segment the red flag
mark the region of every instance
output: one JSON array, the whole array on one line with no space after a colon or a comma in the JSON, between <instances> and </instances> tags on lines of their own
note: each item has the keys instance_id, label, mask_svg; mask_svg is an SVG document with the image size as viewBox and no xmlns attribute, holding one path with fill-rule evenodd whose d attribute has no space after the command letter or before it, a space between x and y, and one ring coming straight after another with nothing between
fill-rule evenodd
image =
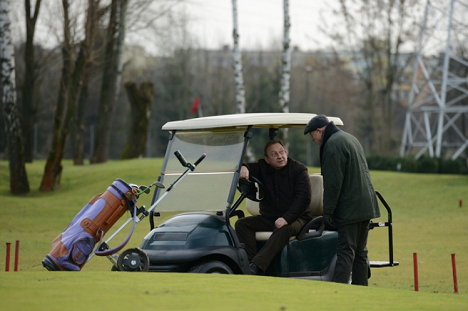
<instances>
[{"instance_id":1,"label":"red flag","mask_svg":"<svg viewBox=\"0 0 468 311\"><path fill-rule=\"evenodd\" d=\"M195 99L191 109L191 114L195 114L200 106L200 103L198 95Z\"/></svg>"}]
</instances>

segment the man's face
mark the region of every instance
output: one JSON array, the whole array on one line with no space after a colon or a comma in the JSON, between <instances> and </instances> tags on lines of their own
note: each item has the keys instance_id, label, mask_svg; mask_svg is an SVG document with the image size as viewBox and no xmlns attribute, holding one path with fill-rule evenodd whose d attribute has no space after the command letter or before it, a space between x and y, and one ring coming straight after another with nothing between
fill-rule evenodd
<instances>
[{"instance_id":1,"label":"man's face","mask_svg":"<svg viewBox=\"0 0 468 311\"><path fill-rule=\"evenodd\" d=\"M322 141L322 137L323 131L322 129L317 129L317 130L309 132L309 134L314 142L315 142L319 145L321 145Z\"/></svg>"},{"instance_id":2,"label":"man's face","mask_svg":"<svg viewBox=\"0 0 468 311\"><path fill-rule=\"evenodd\" d=\"M281 144L277 143L272 145L267 148L267 154L264 158L267 163L275 169L279 169L287 165L287 153L286 151Z\"/></svg>"}]
</instances>

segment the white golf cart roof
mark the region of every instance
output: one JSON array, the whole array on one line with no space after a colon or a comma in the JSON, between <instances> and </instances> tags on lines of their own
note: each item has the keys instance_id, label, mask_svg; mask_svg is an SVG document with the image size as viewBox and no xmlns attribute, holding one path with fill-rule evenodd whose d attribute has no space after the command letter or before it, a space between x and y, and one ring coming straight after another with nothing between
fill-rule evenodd
<instances>
[{"instance_id":1,"label":"white golf cart roof","mask_svg":"<svg viewBox=\"0 0 468 311\"><path fill-rule=\"evenodd\" d=\"M251 125L255 128L298 128L305 127L307 124L316 114L306 113L245 113L243 114L239 114L221 115L196 118L178 121L167 122L162 128L164 130L205 130L216 129L239 128L244 128ZM343 123L341 118L328 116L326 117L340 127Z\"/></svg>"}]
</instances>

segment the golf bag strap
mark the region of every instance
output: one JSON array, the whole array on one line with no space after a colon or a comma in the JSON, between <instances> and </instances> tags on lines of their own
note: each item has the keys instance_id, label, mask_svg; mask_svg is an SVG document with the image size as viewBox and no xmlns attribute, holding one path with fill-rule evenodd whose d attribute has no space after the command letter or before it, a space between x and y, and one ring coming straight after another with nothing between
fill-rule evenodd
<instances>
[{"instance_id":1,"label":"golf bag strap","mask_svg":"<svg viewBox=\"0 0 468 311\"><path fill-rule=\"evenodd\" d=\"M132 207L134 207L134 203L128 199L127 194L130 195L136 195L134 192L133 188L128 191L125 193L124 193L114 185L110 185L113 189L117 191L125 201L127 206L127 208L130 212L133 217L133 214L134 216Z\"/></svg>"},{"instance_id":2,"label":"golf bag strap","mask_svg":"<svg viewBox=\"0 0 468 311\"><path fill-rule=\"evenodd\" d=\"M95 254L98 256L108 256L113 254L119 251L123 248L124 248L130 239L133 233L136 223L137 219L136 212L136 205L134 205L133 212L132 217L133 215L133 220L132 227L130 232L124 241L118 246L114 248L101 251L99 251L99 250L101 246L104 235L104 230L100 229L99 228L101 237L98 245L96 248Z\"/></svg>"}]
</instances>

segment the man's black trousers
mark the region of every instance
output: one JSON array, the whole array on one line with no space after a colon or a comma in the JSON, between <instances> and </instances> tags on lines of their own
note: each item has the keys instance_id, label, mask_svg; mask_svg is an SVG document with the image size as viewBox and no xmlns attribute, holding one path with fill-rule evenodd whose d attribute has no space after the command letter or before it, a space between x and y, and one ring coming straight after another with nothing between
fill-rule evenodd
<instances>
[{"instance_id":1,"label":"man's black trousers","mask_svg":"<svg viewBox=\"0 0 468 311\"><path fill-rule=\"evenodd\" d=\"M368 257L367 242L370 220L366 220L364 221L337 227L338 236L337 255L337 261L335 269L333 281L340 283L348 283L352 272L352 284L368 286L369 270L369 262Z\"/></svg>"},{"instance_id":2,"label":"man's black trousers","mask_svg":"<svg viewBox=\"0 0 468 311\"><path fill-rule=\"evenodd\" d=\"M268 267L273 259L287 244L290 238L297 235L306 223L307 220L299 219L294 222L279 229L276 228L275 223L276 219L269 219L259 215L255 216L242 218L237 221L235 225L236 233L240 242L245 244L245 248L249 260L258 266L261 270L265 271ZM255 233L259 231L273 231L273 233L263 247L257 252Z\"/></svg>"}]
</instances>

